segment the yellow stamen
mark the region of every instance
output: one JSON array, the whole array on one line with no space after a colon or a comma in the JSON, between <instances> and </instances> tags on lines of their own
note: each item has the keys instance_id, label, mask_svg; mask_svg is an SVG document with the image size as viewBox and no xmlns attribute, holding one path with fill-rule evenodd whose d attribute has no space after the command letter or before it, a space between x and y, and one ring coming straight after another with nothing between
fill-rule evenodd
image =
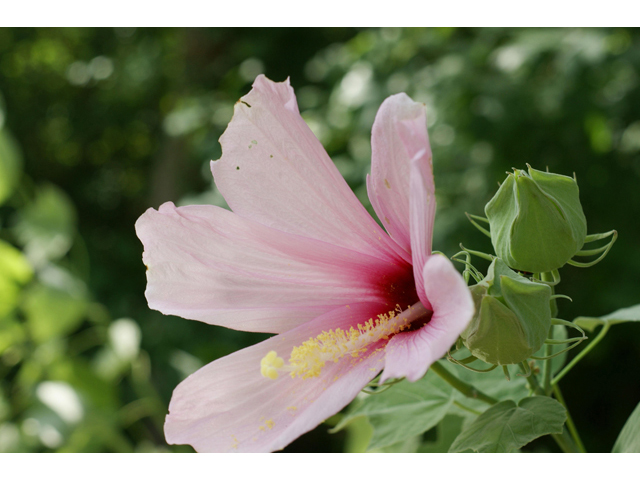
<instances>
[{"instance_id":1,"label":"yellow stamen","mask_svg":"<svg viewBox=\"0 0 640 480\"><path fill-rule=\"evenodd\" d=\"M411 314L398 316L402 311L398 305L395 311L390 311L386 314L378 315L377 319L370 319L363 324L359 324L346 330L338 328L334 330L324 331L317 336L306 341L292 350L288 364L284 366L284 360L274 351L270 351L261 361L261 372L264 377L276 380L279 376L278 370L290 372L292 378L300 377L306 379L319 376L326 363L330 361L337 362L348 355L355 358L367 351L369 346L381 340L387 340L390 336L409 328L410 324L416 317Z\"/></svg>"}]
</instances>

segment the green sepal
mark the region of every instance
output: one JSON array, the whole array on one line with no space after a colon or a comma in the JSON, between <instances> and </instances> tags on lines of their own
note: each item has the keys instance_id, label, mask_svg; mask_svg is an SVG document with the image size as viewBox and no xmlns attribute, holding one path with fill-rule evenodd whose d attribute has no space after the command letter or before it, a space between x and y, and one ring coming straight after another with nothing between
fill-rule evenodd
<instances>
[{"instance_id":1,"label":"green sepal","mask_svg":"<svg viewBox=\"0 0 640 480\"><path fill-rule=\"evenodd\" d=\"M551 325L551 312L550 303L551 289L548 285L534 283L527 280L522 277L517 281L502 275L501 280L503 295L508 306L523 322L527 336L528 344L531 349L531 355L541 347L548 335Z\"/></svg>"},{"instance_id":2,"label":"green sepal","mask_svg":"<svg viewBox=\"0 0 640 480\"><path fill-rule=\"evenodd\" d=\"M487 363L498 365L518 363L529 356L532 352L526 340L526 334L518 317L506 306L494 297L486 296L482 299L480 310L472 331L468 334L465 345L474 356Z\"/></svg>"},{"instance_id":3,"label":"green sepal","mask_svg":"<svg viewBox=\"0 0 640 480\"><path fill-rule=\"evenodd\" d=\"M528 172L539 188L551 199L555 199L558 206L572 231L573 238L580 244L578 251L584 244L587 233L587 224L586 220L579 197L579 189L575 178L557 174L536 170L528 166Z\"/></svg>"},{"instance_id":4,"label":"green sepal","mask_svg":"<svg viewBox=\"0 0 640 480\"><path fill-rule=\"evenodd\" d=\"M551 313L550 302L552 291L548 285L541 283L535 283L514 272L500 259L494 259L484 280L469 288L476 307L476 313L469 325L461 334L464 344L474 356L483 361L495 365L519 364L540 349L548 335L551 325Z\"/></svg>"},{"instance_id":5,"label":"green sepal","mask_svg":"<svg viewBox=\"0 0 640 480\"><path fill-rule=\"evenodd\" d=\"M485 207L485 213L489 221L491 238L492 243L497 256L501 258L511 266L514 261L511 255L510 242L512 227L518 216L519 210L519 203L513 201L517 196L516 183L514 174L508 174L507 178L501 185L494 197L489 201Z\"/></svg>"}]
</instances>

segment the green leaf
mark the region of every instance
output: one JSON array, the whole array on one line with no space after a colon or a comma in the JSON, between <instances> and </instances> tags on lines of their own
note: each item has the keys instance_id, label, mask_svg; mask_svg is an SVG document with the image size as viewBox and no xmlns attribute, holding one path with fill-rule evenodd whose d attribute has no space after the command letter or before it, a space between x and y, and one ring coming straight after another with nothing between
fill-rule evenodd
<instances>
[{"instance_id":1,"label":"green leaf","mask_svg":"<svg viewBox=\"0 0 640 480\"><path fill-rule=\"evenodd\" d=\"M0 205L9 197L15 188L21 171L21 157L17 146L13 140L3 128L0 121ZM0 109L0 116L3 114Z\"/></svg>"},{"instance_id":2,"label":"green leaf","mask_svg":"<svg viewBox=\"0 0 640 480\"><path fill-rule=\"evenodd\" d=\"M109 451L121 453L133 452L134 447L129 440L117 426L110 417L109 417L96 412L89 415L87 419L76 427L69 437L66 443L59 448L57 452L84 452Z\"/></svg>"},{"instance_id":3,"label":"green leaf","mask_svg":"<svg viewBox=\"0 0 640 480\"><path fill-rule=\"evenodd\" d=\"M12 347L16 348L17 347L24 342L26 337L23 325L21 322L9 317L0 318L0 355Z\"/></svg>"},{"instance_id":4,"label":"green leaf","mask_svg":"<svg viewBox=\"0 0 640 480\"><path fill-rule=\"evenodd\" d=\"M352 418L346 426L346 434L344 452L347 453L365 453L370 442L373 430L366 416L361 416L356 418ZM331 432L337 431L334 428Z\"/></svg>"},{"instance_id":5,"label":"green leaf","mask_svg":"<svg viewBox=\"0 0 640 480\"><path fill-rule=\"evenodd\" d=\"M612 325L629 322L635 322L640 321L640 305L621 309L607 315L599 317L588 317L582 316L575 319L574 322L581 327L589 331L593 331L598 326L607 324Z\"/></svg>"},{"instance_id":6,"label":"green leaf","mask_svg":"<svg viewBox=\"0 0 640 480\"><path fill-rule=\"evenodd\" d=\"M514 373L520 370L510 365L512 373L511 380L506 379L502 369L495 369L489 372L483 373L478 373L470 371L462 367L451 364L449 361L441 360L440 363L451 372L462 380L472 385L484 393L499 400L504 400L508 399L518 401L528 395L527 383L526 379ZM454 391L454 399L467 406L480 411L484 411L488 405L481 401L468 398L457 391ZM465 411L454 405L453 405L449 413L454 414L459 416L477 418L475 415ZM489 367L483 362L475 361L469 365L480 369ZM462 358L468 356L468 352L464 347L456 356Z\"/></svg>"},{"instance_id":7,"label":"green leaf","mask_svg":"<svg viewBox=\"0 0 640 480\"><path fill-rule=\"evenodd\" d=\"M29 281L33 275L33 271L25 256L18 250L6 242L0 240L0 318L11 312L18 302L21 286Z\"/></svg>"},{"instance_id":8,"label":"green leaf","mask_svg":"<svg viewBox=\"0 0 640 480\"><path fill-rule=\"evenodd\" d=\"M23 307L27 320L27 324L35 343L43 343L52 338L64 336L73 331L79 326L85 315L87 308L87 300L71 294L65 291L40 284L34 286L26 292Z\"/></svg>"},{"instance_id":9,"label":"green leaf","mask_svg":"<svg viewBox=\"0 0 640 480\"><path fill-rule=\"evenodd\" d=\"M74 205L66 194L60 189L52 185L45 185L38 192L34 200L18 213L14 229L16 238L20 244L24 246L25 253L34 265L42 265L48 260L54 260L62 257L70 250L76 231L76 214Z\"/></svg>"},{"instance_id":10,"label":"green leaf","mask_svg":"<svg viewBox=\"0 0 640 480\"><path fill-rule=\"evenodd\" d=\"M612 453L640 453L640 402L625 424L618 437L613 448Z\"/></svg>"},{"instance_id":11,"label":"green leaf","mask_svg":"<svg viewBox=\"0 0 640 480\"><path fill-rule=\"evenodd\" d=\"M372 449L367 450L372 453L416 453L421 443L422 435L416 435L418 436L409 437L397 443L387 446L380 448Z\"/></svg>"},{"instance_id":12,"label":"green leaf","mask_svg":"<svg viewBox=\"0 0 640 480\"><path fill-rule=\"evenodd\" d=\"M116 385L100 378L91 367L89 362L80 356L74 358L64 357L48 367L48 379L56 381L67 382L77 390L88 404L95 408L99 409L103 412L111 412L117 409L119 400Z\"/></svg>"},{"instance_id":13,"label":"green leaf","mask_svg":"<svg viewBox=\"0 0 640 480\"><path fill-rule=\"evenodd\" d=\"M544 435L562 432L567 416L565 408L557 401L548 397L536 396L522 399L518 404L510 400L504 401L492 406L482 414L473 422L466 426L450 448L449 452L462 452L472 450L478 452L496 452L507 453L518 449L535 439Z\"/></svg>"},{"instance_id":14,"label":"green leaf","mask_svg":"<svg viewBox=\"0 0 640 480\"><path fill-rule=\"evenodd\" d=\"M448 412L453 402L454 396L452 387L447 384L434 374L428 374L420 380L413 383L404 381L379 394L371 395L365 398L350 411L335 428L334 432L342 429L352 420L357 417L366 416L373 429L373 434L367 450L379 449L403 442L409 438L419 435L438 424Z\"/></svg>"},{"instance_id":15,"label":"green leaf","mask_svg":"<svg viewBox=\"0 0 640 480\"><path fill-rule=\"evenodd\" d=\"M436 441L428 441L423 443L418 450L421 453L447 453L455 439L460 433L462 429L464 418L454 415L448 415L435 427Z\"/></svg>"}]
</instances>

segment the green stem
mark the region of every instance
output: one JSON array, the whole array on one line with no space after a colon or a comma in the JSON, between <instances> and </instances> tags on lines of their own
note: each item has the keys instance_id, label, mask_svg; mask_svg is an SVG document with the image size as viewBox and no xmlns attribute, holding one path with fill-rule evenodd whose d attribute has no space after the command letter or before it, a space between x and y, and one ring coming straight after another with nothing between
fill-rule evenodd
<instances>
[{"instance_id":1,"label":"green stem","mask_svg":"<svg viewBox=\"0 0 640 480\"><path fill-rule=\"evenodd\" d=\"M543 378L543 386L545 394L550 394L551 390L551 385L552 359L547 357L543 364L543 372L542 370ZM552 353L552 345L547 344L545 348L545 356L550 357ZM553 335L553 328L552 326L550 335Z\"/></svg>"},{"instance_id":2,"label":"green stem","mask_svg":"<svg viewBox=\"0 0 640 480\"><path fill-rule=\"evenodd\" d=\"M463 381L454 375L438 362L433 363L430 368L430 369L439 376L447 383L467 397L470 398L479 400L491 405L497 404L499 401L491 397L478 390L474 386Z\"/></svg>"},{"instance_id":3,"label":"green stem","mask_svg":"<svg viewBox=\"0 0 640 480\"><path fill-rule=\"evenodd\" d=\"M566 453L579 453L579 452L570 435L565 427L562 434L553 434L551 435L561 449Z\"/></svg>"},{"instance_id":4,"label":"green stem","mask_svg":"<svg viewBox=\"0 0 640 480\"><path fill-rule=\"evenodd\" d=\"M544 391L548 396L551 392L552 361L552 360L548 358L544 361L542 370L543 378L543 383ZM550 286L552 297L550 301L550 306L552 314L552 317L557 317L558 311L557 302L553 295L555 292L555 286ZM548 282L553 279L553 274L550 272L545 272L541 274L541 279ZM550 357L554 348L548 344L545 347L545 356ZM553 325L550 329L549 338L553 340L554 330Z\"/></svg>"},{"instance_id":5,"label":"green stem","mask_svg":"<svg viewBox=\"0 0 640 480\"><path fill-rule=\"evenodd\" d=\"M573 441L569 432L564 428L562 434L551 434L552 437L564 453L578 453L579 451L577 446ZM534 394L540 396L546 396L544 391L538 381L536 376L533 373L526 378Z\"/></svg>"},{"instance_id":6,"label":"green stem","mask_svg":"<svg viewBox=\"0 0 640 480\"><path fill-rule=\"evenodd\" d=\"M551 390L551 373L552 369L551 366L552 358L548 358L544 361L543 368L543 386L545 393L549 394ZM545 350L545 355L550 356L552 352L552 345L546 345Z\"/></svg>"},{"instance_id":7,"label":"green stem","mask_svg":"<svg viewBox=\"0 0 640 480\"><path fill-rule=\"evenodd\" d=\"M610 324L604 324L603 328L595 339L586 346L588 347L585 348L551 381L551 387L555 386L581 359L593 349L604 337L610 328Z\"/></svg>"},{"instance_id":8,"label":"green stem","mask_svg":"<svg viewBox=\"0 0 640 480\"><path fill-rule=\"evenodd\" d=\"M567 426L570 433L578 448L581 453L587 453L576 427L570 414L559 387L558 385L553 386L553 391L557 400L564 406L567 413Z\"/></svg>"},{"instance_id":9,"label":"green stem","mask_svg":"<svg viewBox=\"0 0 640 480\"><path fill-rule=\"evenodd\" d=\"M531 374L525 377L532 391L535 395L544 396L545 392L540 385L535 374L532 371ZM524 367L520 366L520 368L525 374L526 372Z\"/></svg>"}]
</instances>

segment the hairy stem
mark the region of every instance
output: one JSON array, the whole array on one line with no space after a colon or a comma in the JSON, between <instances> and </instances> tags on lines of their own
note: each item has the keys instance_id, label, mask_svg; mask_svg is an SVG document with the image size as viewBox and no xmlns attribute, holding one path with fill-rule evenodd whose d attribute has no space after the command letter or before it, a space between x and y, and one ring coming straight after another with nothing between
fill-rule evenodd
<instances>
[{"instance_id":1,"label":"hairy stem","mask_svg":"<svg viewBox=\"0 0 640 480\"><path fill-rule=\"evenodd\" d=\"M565 408L567 412L567 420L566 424L568 429L580 452L581 453L586 453L586 450L571 416L568 409L558 385L553 386L553 391L556 398Z\"/></svg>"},{"instance_id":2,"label":"hairy stem","mask_svg":"<svg viewBox=\"0 0 640 480\"><path fill-rule=\"evenodd\" d=\"M574 442L570 433L565 426L562 434L552 434L551 436L564 453L579 453L580 451ZM539 383L535 374L532 374L526 378L534 394L540 396L547 396L544 390ZM567 407L563 404L567 413L569 419L569 413Z\"/></svg>"},{"instance_id":3,"label":"hairy stem","mask_svg":"<svg viewBox=\"0 0 640 480\"><path fill-rule=\"evenodd\" d=\"M565 453L580 453L566 428L565 427L562 434L553 434L551 435L561 449Z\"/></svg>"},{"instance_id":4,"label":"hairy stem","mask_svg":"<svg viewBox=\"0 0 640 480\"><path fill-rule=\"evenodd\" d=\"M542 370L543 376L543 388L546 395L550 394L551 390L551 384L552 362L552 358L548 358L544 361ZM552 353L552 345L545 345L545 356L550 357ZM552 326L551 332L553 332L553 328Z\"/></svg>"},{"instance_id":5,"label":"hairy stem","mask_svg":"<svg viewBox=\"0 0 640 480\"><path fill-rule=\"evenodd\" d=\"M467 397L470 398L479 400L491 405L498 403L498 400L485 394L474 387L474 386L463 381L449 371L439 363L437 362L431 365L430 369L439 376L447 383Z\"/></svg>"},{"instance_id":6,"label":"hairy stem","mask_svg":"<svg viewBox=\"0 0 640 480\"><path fill-rule=\"evenodd\" d=\"M576 364L598 344L606 334L610 328L610 324L605 324L600 332L596 338L587 345L559 374L555 376L551 382L552 387L556 385Z\"/></svg>"}]
</instances>

